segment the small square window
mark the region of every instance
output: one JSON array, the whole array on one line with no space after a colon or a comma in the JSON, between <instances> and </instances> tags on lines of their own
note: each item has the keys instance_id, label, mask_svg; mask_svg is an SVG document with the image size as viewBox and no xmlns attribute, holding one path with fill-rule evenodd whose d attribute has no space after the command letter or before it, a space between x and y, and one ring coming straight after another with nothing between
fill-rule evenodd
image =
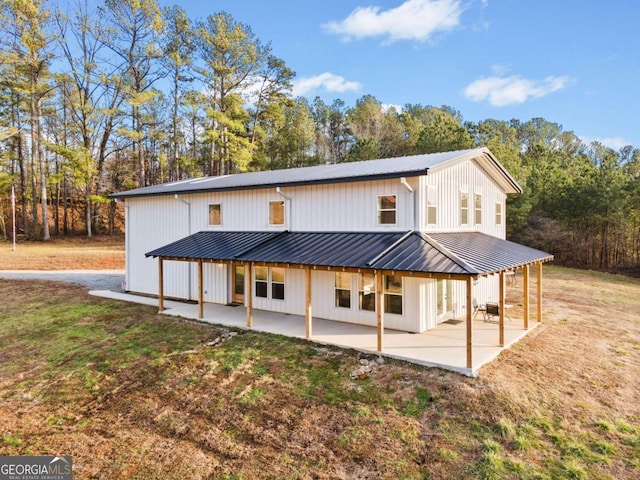
<instances>
[{"instance_id":1,"label":"small square window","mask_svg":"<svg viewBox=\"0 0 640 480\"><path fill-rule=\"evenodd\" d=\"M209 204L209 226L217 226L221 225L221 204Z\"/></svg>"},{"instance_id":2,"label":"small square window","mask_svg":"<svg viewBox=\"0 0 640 480\"><path fill-rule=\"evenodd\" d=\"M378 225L395 225L396 223L397 200L395 195L386 195L382 196L378 196Z\"/></svg>"},{"instance_id":3,"label":"small square window","mask_svg":"<svg viewBox=\"0 0 640 480\"><path fill-rule=\"evenodd\" d=\"M269 225L284 225L285 221L285 206L284 201L270 201L269 204Z\"/></svg>"}]
</instances>

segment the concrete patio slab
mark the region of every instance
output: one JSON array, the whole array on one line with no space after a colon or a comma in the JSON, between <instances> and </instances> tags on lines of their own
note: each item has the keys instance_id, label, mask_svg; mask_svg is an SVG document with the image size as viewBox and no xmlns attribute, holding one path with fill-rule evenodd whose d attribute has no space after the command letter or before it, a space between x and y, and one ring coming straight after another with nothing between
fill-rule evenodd
<instances>
[{"instance_id":1,"label":"concrete patio slab","mask_svg":"<svg viewBox=\"0 0 640 480\"><path fill-rule=\"evenodd\" d=\"M505 345L500 347L498 325L477 319L473 323L473 368L466 367L466 325L464 321L457 323L441 323L435 328L420 334L385 329L383 339L383 352L377 352L377 329L372 327L314 318L312 324L312 334L309 340L316 343L354 349L365 353L380 355L426 366L442 368L468 376L476 377L481 367L495 359L503 350L508 348L538 326L537 322L530 321L528 330L524 329L522 319L505 320ZM246 308L238 305L204 304L204 318L198 318L198 304L166 300L164 314L240 329L248 329L246 323ZM298 338L305 338L305 316L283 314L253 309L253 330ZM157 307L159 301L155 298L108 290L91 290L91 295Z\"/></svg>"}]
</instances>

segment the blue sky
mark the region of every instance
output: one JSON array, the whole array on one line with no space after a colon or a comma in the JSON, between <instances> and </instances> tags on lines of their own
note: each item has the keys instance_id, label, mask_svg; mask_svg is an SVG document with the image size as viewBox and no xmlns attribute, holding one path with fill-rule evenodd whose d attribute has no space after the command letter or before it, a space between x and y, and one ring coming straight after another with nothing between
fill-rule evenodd
<instances>
[{"instance_id":1,"label":"blue sky","mask_svg":"<svg viewBox=\"0 0 640 480\"><path fill-rule=\"evenodd\" d=\"M319 96L328 103L339 97L350 107L363 95L371 94L384 104L448 105L460 111L465 120L477 121L488 118L528 120L538 116L557 123L588 141L598 140L616 149L629 143L640 149L640 0L626 0L435 0L160 0L161 5L181 5L193 20L220 11L227 11L238 21L248 24L263 43L270 42L274 54L284 60L296 73L294 93L311 98Z\"/></svg>"}]
</instances>

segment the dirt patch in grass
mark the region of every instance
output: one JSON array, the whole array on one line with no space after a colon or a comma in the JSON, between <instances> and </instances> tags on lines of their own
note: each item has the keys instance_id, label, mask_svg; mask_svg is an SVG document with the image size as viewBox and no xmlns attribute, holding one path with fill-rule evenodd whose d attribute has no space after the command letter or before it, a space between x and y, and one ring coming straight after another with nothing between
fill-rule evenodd
<instances>
[{"instance_id":1,"label":"dirt patch in grass","mask_svg":"<svg viewBox=\"0 0 640 480\"><path fill-rule=\"evenodd\" d=\"M543 276L546 323L471 379L448 372L388 360L364 380L351 380L350 373L361 364L359 353L266 334L247 332L224 336L228 329L157 315L153 308L88 297L81 287L44 282L0 282L0 419L0 455L70 453L74 458L74 478L315 479L450 479L640 478L640 408L637 385L640 369L640 282L619 277L546 267ZM509 289L509 302L522 309L522 281ZM224 341L208 345L221 336Z\"/></svg>"},{"instance_id":2,"label":"dirt patch in grass","mask_svg":"<svg viewBox=\"0 0 640 480\"><path fill-rule=\"evenodd\" d=\"M0 270L120 270L125 268L124 236L95 236L90 238L80 237L52 238L49 242L37 241L19 241L14 252L12 242L0 242Z\"/></svg>"}]
</instances>

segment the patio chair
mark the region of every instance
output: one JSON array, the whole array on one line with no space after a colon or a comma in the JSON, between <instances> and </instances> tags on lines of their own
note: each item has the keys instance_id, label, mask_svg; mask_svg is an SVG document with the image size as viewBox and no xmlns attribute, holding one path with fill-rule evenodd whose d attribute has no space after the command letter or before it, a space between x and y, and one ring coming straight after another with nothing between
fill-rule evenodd
<instances>
[{"instance_id":1,"label":"patio chair","mask_svg":"<svg viewBox=\"0 0 640 480\"><path fill-rule=\"evenodd\" d=\"M486 310L482 313L484 313L484 316L485 322L493 322L497 321L496 318L499 318L499 305L496 303L487 303L486 306Z\"/></svg>"},{"instance_id":2,"label":"patio chair","mask_svg":"<svg viewBox=\"0 0 640 480\"><path fill-rule=\"evenodd\" d=\"M473 298L472 304L473 310L472 314L472 318L475 318L477 314L481 311L482 311L484 315L484 308L481 309L476 299L477 298Z\"/></svg>"}]
</instances>

